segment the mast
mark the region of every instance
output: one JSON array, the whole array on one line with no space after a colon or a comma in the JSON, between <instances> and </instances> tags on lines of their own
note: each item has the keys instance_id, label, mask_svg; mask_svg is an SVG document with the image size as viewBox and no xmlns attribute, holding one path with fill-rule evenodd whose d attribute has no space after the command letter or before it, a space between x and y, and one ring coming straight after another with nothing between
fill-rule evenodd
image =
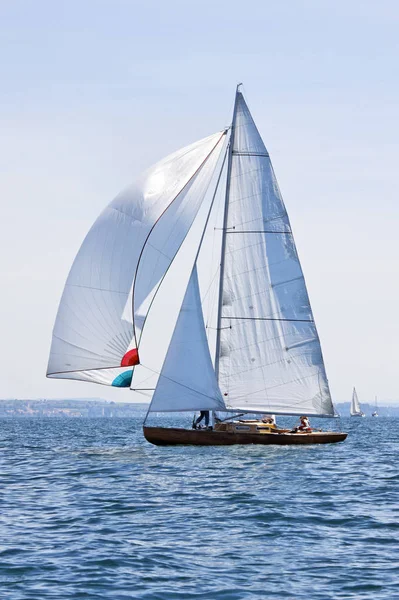
<instances>
[{"instance_id":1,"label":"mast","mask_svg":"<svg viewBox=\"0 0 399 600\"><path fill-rule=\"evenodd\" d=\"M221 260L220 266L219 295L217 319L217 332L216 343L215 366L215 370L217 381L219 381L219 367L220 353L221 331L221 318L223 302L223 286L225 259L226 243L226 232L228 220L228 211L230 195L230 184L232 164L232 159L234 143L236 118L237 108L239 89L242 83L239 83L236 88L235 100L234 105L228 154L228 159L224 213L222 235Z\"/></svg>"}]
</instances>

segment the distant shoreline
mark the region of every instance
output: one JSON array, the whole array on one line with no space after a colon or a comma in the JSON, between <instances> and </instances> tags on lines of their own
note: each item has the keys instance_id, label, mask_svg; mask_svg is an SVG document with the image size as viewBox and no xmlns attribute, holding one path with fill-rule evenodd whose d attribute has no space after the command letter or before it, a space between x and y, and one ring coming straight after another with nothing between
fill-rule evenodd
<instances>
[{"instance_id":1,"label":"distant shoreline","mask_svg":"<svg viewBox=\"0 0 399 600\"><path fill-rule=\"evenodd\" d=\"M117 402L106 400L99 398L75 398L71 399L6 399L0 400L0 417L96 417L126 417L136 415L138 411L148 409L148 403L126 402Z\"/></svg>"},{"instance_id":2,"label":"distant shoreline","mask_svg":"<svg viewBox=\"0 0 399 600\"><path fill-rule=\"evenodd\" d=\"M69 398L43 399L0 399L0 417L79 417L123 417L136 416L138 412L147 410L149 403L127 402L118 402L97 398ZM377 410L380 417L399 417L399 404L394 405L378 406ZM336 403L336 408L342 418L350 415L350 402ZM370 403L362 403L361 407L369 418L375 409L375 405Z\"/></svg>"}]
</instances>

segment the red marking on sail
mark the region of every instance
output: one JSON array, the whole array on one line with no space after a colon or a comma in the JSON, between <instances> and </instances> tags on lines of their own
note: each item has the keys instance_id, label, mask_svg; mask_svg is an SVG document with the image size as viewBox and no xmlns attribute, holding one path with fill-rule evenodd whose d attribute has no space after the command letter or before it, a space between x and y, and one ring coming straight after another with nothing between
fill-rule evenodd
<instances>
[{"instance_id":1,"label":"red marking on sail","mask_svg":"<svg viewBox=\"0 0 399 600\"><path fill-rule=\"evenodd\" d=\"M126 352L121 361L121 367L133 366L138 365L140 361L139 362L138 350L136 349L132 349L127 352Z\"/></svg>"}]
</instances>

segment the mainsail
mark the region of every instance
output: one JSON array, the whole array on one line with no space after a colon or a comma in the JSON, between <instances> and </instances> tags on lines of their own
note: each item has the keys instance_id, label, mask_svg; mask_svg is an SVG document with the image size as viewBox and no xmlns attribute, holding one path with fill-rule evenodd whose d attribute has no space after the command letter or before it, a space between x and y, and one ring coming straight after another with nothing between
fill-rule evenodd
<instances>
[{"instance_id":1,"label":"mainsail","mask_svg":"<svg viewBox=\"0 0 399 600\"><path fill-rule=\"evenodd\" d=\"M277 414L302 414L332 416L334 413L319 340L287 213L278 186L268 153L260 136L242 94L238 91L236 97L235 112L231 136L230 175L227 184L224 232L225 236L222 259L220 311L219 316L219 342L216 365L219 383L226 404L229 408L248 412L261 411Z\"/></svg>"}]
</instances>

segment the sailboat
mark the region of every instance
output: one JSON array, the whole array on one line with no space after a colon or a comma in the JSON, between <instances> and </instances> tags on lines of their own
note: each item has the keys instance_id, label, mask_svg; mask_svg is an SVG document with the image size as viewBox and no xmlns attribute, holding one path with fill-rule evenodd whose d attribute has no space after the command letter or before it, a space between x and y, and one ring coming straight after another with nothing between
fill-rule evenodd
<instances>
[{"instance_id":1,"label":"sailboat","mask_svg":"<svg viewBox=\"0 0 399 600\"><path fill-rule=\"evenodd\" d=\"M379 415L378 416L378 411L377 396L375 396L375 409L372 413L372 417L378 417Z\"/></svg>"},{"instance_id":2,"label":"sailboat","mask_svg":"<svg viewBox=\"0 0 399 600\"><path fill-rule=\"evenodd\" d=\"M351 417L366 417L365 413L361 410L360 404L357 393L355 388L354 386L353 391L351 404L350 413Z\"/></svg>"},{"instance_id":3,"label":"sailboat","mask_svg":"<svg viewBox=\"0 0 399 600\"><path fill-rule=\"evenodd\" d=\"M55 321L47 377L73 379L134 390L151 398L147 416L153 412L210 411L213 415L228 414L230 418L213 420L213 427L201 430L148 426L145 421L142 428L147 441L156 444L230 445L235 444L305 444L343 441L348 434L340 432L277 430L258 418L236 420L239 416L263 414L328 417L336 416L329 388L321 348L291 227L269 156L243 96L240 83L236 90L232 126L175 152L148 169L136 182L115 198L95 222L84 241L69 273Z\"/></svg>"}]
</instances>

